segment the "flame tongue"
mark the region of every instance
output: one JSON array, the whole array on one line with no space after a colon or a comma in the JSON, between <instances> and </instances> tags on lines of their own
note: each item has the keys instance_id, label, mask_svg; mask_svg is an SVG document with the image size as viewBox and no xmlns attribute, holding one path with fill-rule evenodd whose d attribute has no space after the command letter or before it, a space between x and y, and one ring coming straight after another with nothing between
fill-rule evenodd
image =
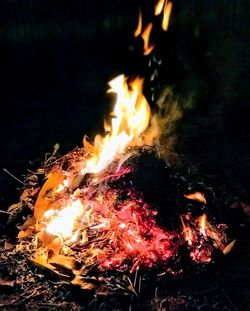
<instances>
[{"instance_id":1,"label":"flame tongue","mask_svg":"<svg viewBox=\"0 0 250 311\"><path fill-rule=\"evenodd\" d=\"M189 195L184 195L184 197L186 197L188 199L200 202L206 204L206 199L204 195L205 194L203 194L199 192L194 192L196 193L187 194Z\"/></svg>"},{"instance_id":2,"label":"flame tongue","mask_svg":"<svg viewBox=\"0 0 250 311\"><path fill-rule=\"evenodd\" d=\"M120 75L109 83L110 88L108 92L117 94L117 98L110 126L105 124L105 128L109 132L103 137L99 135L95 138L94 144L91 149L91 155L81 172L83 175L87 173L98 173L114 160L115 156L124 152L127 146L136 145L141 145L141 140L140 136L147 128L150 121L150 108L142 92L143 79L136 79L129 83L126 80L125 75Z\"/></svg>"}]
</instances>

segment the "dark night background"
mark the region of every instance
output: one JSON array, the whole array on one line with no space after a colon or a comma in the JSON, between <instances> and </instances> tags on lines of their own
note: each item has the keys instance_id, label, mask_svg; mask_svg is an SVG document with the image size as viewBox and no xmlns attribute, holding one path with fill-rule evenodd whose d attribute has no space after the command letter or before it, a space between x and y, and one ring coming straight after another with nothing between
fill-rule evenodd
<instances>
[{"instance_id":1,"label":"dark night background","mask_svg":"<svg viewBox=\"0 0 250 311\"><path fill-rule=\"evenodd\" d=\"M22 180L28 169L36 170L40 165L46 152L52 152L54 143L59 143L61 147L60 152L64 154L78 146L82 146L82 138L85 133L92 137L102 129L103 119L112 108L112 100L106 93L108 81L121 73L129 74L142 73L146 74L146 86L148 81L148 59L139 56L140 42L133 39L133 32L137 24L138 6L141 6L147 16L151 1L147 0L35 0L0 0L0 7L0 150L0 209L4 210L11 204L17 202L20 193L16 188L22 186L1 169L5 168ZM226 184L238 201L249 203L248 187L250 179L249 135L250 67L250 0L175 0L168 33L154 34L158 42L154 53L162 58L162 64L159 70L159 85L171 87L181 106L184 114L176 129L178 140L175 150L197 166L204 175L214 176L219 183ZM195 284L195 278L188 281L182 287L199 289L202 283L206 291L216 282L228 290L230 310L248 310L250 296L249 285L249 234L244 230L245 238L241 239L239 250L227 262L221 270L224 276L207 274L208 288L203 276Z\"/></svg>"},{"instance_id":2,"label":"dark night background","mask_svg":"<svg viewBox=\"0 0 250 311\"><path fill-rule=\"evenodd\" d=\"M108 81L121 72L129 73L142 72L147 63L128 47L138 44L133 40L133 32L137 24L138 4L144 9L150 6L145 1L119 0L115 1L79 0L66 1L0 0L0 86L1 117L0 126L1 144L0 167L6 168L21 179L27 168L31 168L30 161L37 166L45 153L51 151L55 143L60 143L62 154L82 144L82 138L85 133L93 137L102 127L103 118L111 110L111 100L105 93ZM203 173L220 176L242 194L244 200L248 200L247 188L250 177L249 140L249 70L250 66L249 43L249 0L203 0L175 1L169 31L158 39L158 45L156 52L163 58L163 64L160 70L160 81L171 86L177 96L182 99L184 117L178 128L179 139L175 149L202 169ZM2 171L0 175L2 205L11 203L18 194L15 189L20 185ZM186 99L191 99L191 108L184 103Z\"/></svg>"}]
</instances>

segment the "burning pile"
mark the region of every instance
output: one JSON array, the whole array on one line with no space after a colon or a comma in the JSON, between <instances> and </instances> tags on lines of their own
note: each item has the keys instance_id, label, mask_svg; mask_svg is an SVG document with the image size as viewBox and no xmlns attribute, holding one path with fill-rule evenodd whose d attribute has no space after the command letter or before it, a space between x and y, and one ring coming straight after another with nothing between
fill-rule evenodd
<instances>
[{"instance_id":1,"label":"burning pile","mask_svg":"<svg viewBox=\"0 0 250 311\"><path fill-rule=\"evenodd\" d=\"M130 79L121 74L109 83L109 92L116 94L116 103L109 122L104 122L105 136L97 135L92 144L84 137L84 147L73 151L54 162L47 161L41 170L47 180L41 188L35 185L25 188L21 200L27 203L30 198L34 199L33 214L20 229L19 237L32 244L33 251L32 260L56 272L60 271L61 266L72 272L74 276L72 283L87 287L83 281L86 276L93 276L95 271L115 271L131 273L140 270L152 268L159 273L182 273L184 257L189 259L189 263L202 264L211 262L217 250L227 252L226 226L214 223L212 219L207 220L206 210L209 203L201 191L190 191L188 182L182 179L159 154L158 149L160 130L158 124L159 116L151 114L150 107L143 93L143 79ZM148 55L153 49L148 40L153 24L148 24L142 32L142 19L141 14L135 36L141 35L144 41L144 55ZM162 24L163 30L167 30L171 4L160 0L155 9L155 16L164 13Z\"/></svg>"},{"instance_id":2,"label":"burning pile","mask_svg":"<svg viewBox=\"0 0 250 311\"><path fill-rule=\"evenodd\" d=\"M43 170L47 179L39 192L34 207L34 216L23 225L19 234L20 238L31 236L35 237L36 248L33 260L55 271L60 265L72 270L75 276L73 283L81 284L80 279L94 269L101 271L111 270L133 272L139 269L154 268L159 272L181 273L180 263L184 247L189 253L190 260L196 263L210 263L217 248L223 251L226 241L225 226L209 224L204 213L207 204L206 199L200 192L188 194L188 188L181 194L177 190L182 180L175 176L166 162L160 159L156 148L144 144L156 141L158 131L151 119L149 106L142 93L141 80L134 80L129 84L123 75L110 82L111 92L117 93L117 100L110 124L105 124L106 136L97 136L93 146L84 138L84 148L77 149L51 164L47 164ZM157 194L166 198L160 203L145 200L148 194L141 187L145 180L149 193L154 186L158 192L157 182L164 184L165 189ZM30 198L30 192L37 194L37 191L27 189L22 196ZM165 215L174 220L171 226L168 220L158 220ZM155 179L154 174L163 173L163 181ZM148 180L148 173L154 180L155 186ZM195 204L199 207L200 211L195 216ZM194 202L193 212L190 207L190 202ZM177 209L171 212L171 206ZM163 214L158 216L158 210ZM185 189L184 185L180 188Z\"/></svg>"}]
</instances>

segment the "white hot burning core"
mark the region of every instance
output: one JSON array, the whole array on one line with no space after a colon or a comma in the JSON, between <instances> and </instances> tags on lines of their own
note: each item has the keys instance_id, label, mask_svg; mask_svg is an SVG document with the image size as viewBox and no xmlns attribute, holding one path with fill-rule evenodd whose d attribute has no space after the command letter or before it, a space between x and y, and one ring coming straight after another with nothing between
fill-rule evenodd
<instances>
[{"instance_id":1,"label":"white hot burning core","mask_svg":"<svg viewBox=\"0 0 250 311\"><path fill-rule=\"evenodd\" d=\"M83 211L83 207L81 202L78 198L76 201L70 202L68 206L63 209L59 211L54 209L47 210L44 214L45 218L49 219L53 219L48 222L47 227L46 229L48 233L55 235L59 235L63 237L63 238L67 238L71 237L73 231L75 226L75 220L82 215Z\"/></svg>"}]
</instances>

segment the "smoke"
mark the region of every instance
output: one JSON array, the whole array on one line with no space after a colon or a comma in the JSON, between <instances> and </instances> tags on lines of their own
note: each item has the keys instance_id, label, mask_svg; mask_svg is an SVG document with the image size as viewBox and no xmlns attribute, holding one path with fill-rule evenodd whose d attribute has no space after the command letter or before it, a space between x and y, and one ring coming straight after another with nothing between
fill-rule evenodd
<instances>
[{"instance_id":1,"label":"smoke","mask_svg":"<svg viewBox=\"0 0 250 311\"><path fill-rule=\"evenodd\" d=\"M152 145L160 145L172 149L174 148L177 142L178 135L177 134L178 123L182 119L183 115L183 108L178 98L174 93L171 87L168 86L163 89L156 103L157 106L156 113L154 113L151 119L151 123L148 129L145 134L144 143ZM191 103L186 103L189 105Z\"/></svg>"}]
</instances>

